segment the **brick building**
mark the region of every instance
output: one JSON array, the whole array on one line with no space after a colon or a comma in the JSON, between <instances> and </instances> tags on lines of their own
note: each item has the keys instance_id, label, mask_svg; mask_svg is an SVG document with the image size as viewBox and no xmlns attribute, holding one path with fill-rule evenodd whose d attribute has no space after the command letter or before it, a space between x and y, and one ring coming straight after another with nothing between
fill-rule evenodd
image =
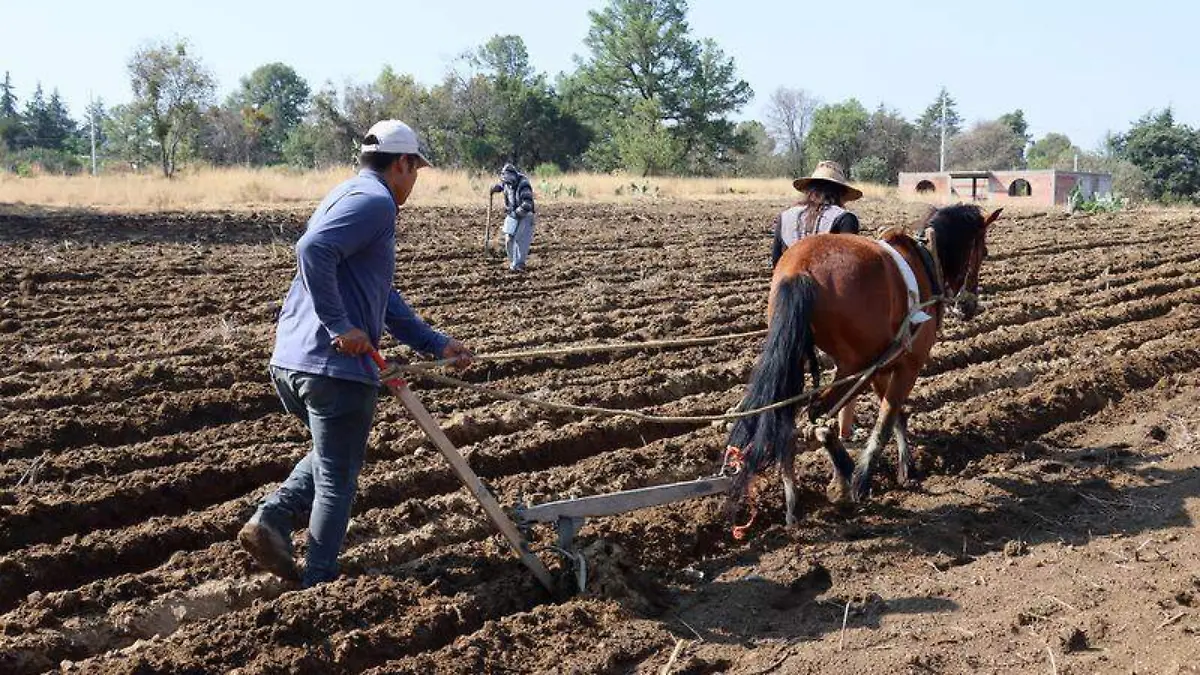
<instances>
[{"instance_id":1,"label":"brick building","mask_svg":"<svg viewBox=\"0 0 1200 675\"><path fill-rule=\"evenodd\" d=\"M960 171L899 173L899 190L901 196L928 198L947 202L962 201L984 201L996 203L1025 204L1050 207L1058 205L1066 206L1073 190L1078 187L1085 200L1112 193L1112 179L1111 174L1053 170L1015 170L1010 171Z\"/></svg>"}]
</instances>

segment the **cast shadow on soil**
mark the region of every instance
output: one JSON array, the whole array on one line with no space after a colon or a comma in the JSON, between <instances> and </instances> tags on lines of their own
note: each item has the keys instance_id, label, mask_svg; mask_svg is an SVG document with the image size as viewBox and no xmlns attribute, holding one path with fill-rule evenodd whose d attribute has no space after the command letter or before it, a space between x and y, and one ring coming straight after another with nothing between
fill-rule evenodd
<instances>
[{"instance_id":1,"label":"cast shadow on soil","mask_svg":"<svg viewBox=\"0 0 1200 675\"><path fill-rule=\"evenodd\" d=\"M886 598L876 595L846 597L826 594L833 586L830 572L817 562L789 583L780 583L755 575L727 582L715 582L697 589L680 600L674 611L659 618L667 629L681 637L688 638L698 636L706 642L736 644L751 641L808 641L820 639L823 635L840 631L844 621L847 627L878 629L887 615L949 613L959 610L958 604L947 598L924 596L909 596Z\"/></svg>"},{"instance_id":2,"label":"cast shadow on soil","mask_svg":"<svg viewBox=\"0 0 1200 675\"><path fill-rule=\"evenodd\" d=\"M1200 496L1200 468L1165 469L1157 464L1166 455L1133 453L1124 445L1052 451L1036 450L1037 456L1005 472L993 472L976 479L989 487L989 494L980 496L952 490L970 499L969 505L949 503L925 510L908 509L898 503L871 502L856 513L835 534L845 539L888 538L880 544L879 551L912 551L944 557L947 565L963 564L978 555L995 551L1018 552L1028 545L1058 542L1081 546L1096 538L1116 535L1132 537L1171 527L1186 527L1194 524L1185 507L1185 499Z\"/></svg>"},{"instance_id":3,"label":"cast shadow on soil","mask_svg":"<svg viewBox=\"0 0 1200 675\"><path fill-rule=\"evenodd\" d=\"M1166 455L1132 451L1126 445L1074 449L1036 448L1008 470L980 472L969 487L972 471L960 471L963 486L924 495L942 503L924 509L907 506L917 500L887 498L900 489L888 478L869 503L860 507L831 507L812 489L801 502L806 526L797 550L797 564L809 567L791 583L778 583L753 574L740 580L701 584L684 591L659 619L678 637L701 636L705 641L806 640L839 630L849 602L848 626L876 628L887 614L955 612L959 607L949 599L934 597L830 597L831 575L819 562L803 562L805 548L863 540L866 547L862 554L882 564L895 557L926 556L929 564L938 571L970 563L983 554L1025 555L1033 544L1056 543L1081 546L1098 537L1143 538L1159 529L1192 526L1184 501L1200 494L1200 468L1166 469L1158 464ZM780 522L760 532L748 549L726 551L703 566L714 577L735 566L753 565L759 555L795 544L795 535L783 529L781 505L772 500L760 513L761 522ZM1016 460L999 452L988 459ZM880 473L891 473L891 467L881 467Z\"/></svg>"}]
</instances>

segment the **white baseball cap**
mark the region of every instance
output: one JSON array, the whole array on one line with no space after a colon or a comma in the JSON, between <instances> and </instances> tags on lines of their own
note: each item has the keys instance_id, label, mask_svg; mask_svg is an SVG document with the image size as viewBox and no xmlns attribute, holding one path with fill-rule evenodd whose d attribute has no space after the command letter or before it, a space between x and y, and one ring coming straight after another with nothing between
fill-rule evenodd
<instances>
[{"instance_id":1,"label":"white baseball cap","mask_svg":"<svg viewBox=\"0 0 1200 675\"><path fill-rule=\"evenodd\" d=\"M364 143L361 147L362 153L377 152L393 154L409 154L418 156L425 166L432 166L431 162L427 159L421 149L416 133L406 124L398 120L389 119L380 121L374 124L368 132L366 138L374 137L377 142L370 144Z\"/></svg>"}]
</instances>

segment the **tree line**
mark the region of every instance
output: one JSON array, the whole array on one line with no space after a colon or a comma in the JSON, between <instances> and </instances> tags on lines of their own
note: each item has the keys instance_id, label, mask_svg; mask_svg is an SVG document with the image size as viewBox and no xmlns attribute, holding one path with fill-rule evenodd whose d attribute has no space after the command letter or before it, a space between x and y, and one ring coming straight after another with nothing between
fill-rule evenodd
<instances>
[{"instance_id":1,"label":"tree line","mask_svg":"<svg viewBox=\"0 0 1200 675\"><path fill-rule=\"evenodd\" d=\"M1118 190L1134 198L1200 201L1200 131L1175 121L1170 109L1151 113L1091 152L1078 148L1062 133L1032 139L1022 109L965 128L954 99L944 88L917 119L910 120L884 104L870 111L857 100L823 102L801 88L780 88L768 95L762 120L732 121L755 96L749 84L738 76L736 63L714 40L695 38L687 21L687 0L609 0L602 9L589 12L591 26L571 72L552 77L533 68L521 36L500 34L457 58L442 81L427 85L386 65L373 81L314 89L287 63L269 63L252 70L223 101L217 99L217 81L187 40L158 41L135 50L127 65L133 99L110 108L98 101L89 105L81 121L73 119L56 89L47 96L40 82L26 101L18 101L8 71L0 92L0 165L11 171L81 172L93 138L106 169L155 168L169 178L185 161L213 165L323 167L350 163L363 132L378 118L402 118L420 131L436 164L449 167L490 170L509 160L527 169L551 164L562 170L623 171L638 175L801 176L821 159L836 159L859 181L894 184L900 171L933 171L940 167L943 131L947 140L946 169L1074 168L1113 172Z\"/></svg>"}]
</instances>

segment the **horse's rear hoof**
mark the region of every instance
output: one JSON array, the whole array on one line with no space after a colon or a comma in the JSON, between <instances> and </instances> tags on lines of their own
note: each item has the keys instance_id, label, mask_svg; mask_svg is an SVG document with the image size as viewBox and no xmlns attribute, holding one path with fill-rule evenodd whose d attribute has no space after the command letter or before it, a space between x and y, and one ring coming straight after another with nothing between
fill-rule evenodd
<instances>
[{"instance_id":1,"label":"horse's rear hoof","mask_svg":"<svg viewBox=\"0 0 1200 675\"><path fill-rule=\"evenodd\" d=\"M851 496L854 502L861 503L866 502L870 495L870 476L856 471L852 477L851 486Z\"/></svg>"},{"instance_id":2,"label":"horse's rear hoof","mask_svg":"<svg viewBox=\"0 0 1200 675\"><path fill-rule=\"evenodd\" d=\"M835 477L828 484L826 490L826 495L829 502L835 505L842 505L851 503L853 501L851 497L849 484L845 481Z\"/></svg>"}]
</instances>

